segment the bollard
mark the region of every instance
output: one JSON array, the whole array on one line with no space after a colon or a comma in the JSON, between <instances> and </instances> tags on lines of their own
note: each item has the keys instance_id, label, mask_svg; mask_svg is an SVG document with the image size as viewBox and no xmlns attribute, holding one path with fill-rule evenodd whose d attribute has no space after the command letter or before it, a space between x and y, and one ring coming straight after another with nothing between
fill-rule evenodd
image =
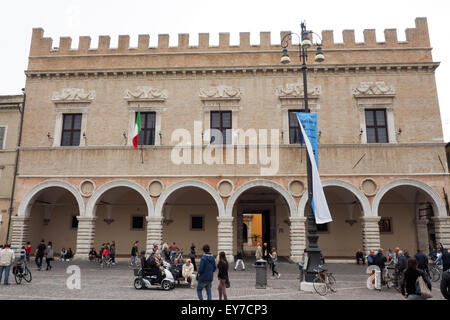
<instances>
[{"instance_id":1,"label":"bollard","mask_svg":"<svg viewBox=\"0 0 450 320\"><path fill-rule=\"evenodd\" d=\"M256 275L256 288L263 289L265 289L267 285L267 261L262 259L255 261Z\"/></svg>"}]
</instances>

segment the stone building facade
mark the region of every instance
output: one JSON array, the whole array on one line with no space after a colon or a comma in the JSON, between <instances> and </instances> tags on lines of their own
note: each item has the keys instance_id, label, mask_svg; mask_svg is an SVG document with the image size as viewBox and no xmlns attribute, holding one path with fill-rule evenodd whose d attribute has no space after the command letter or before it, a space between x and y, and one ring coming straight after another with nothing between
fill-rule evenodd
<instances>
[{"instance_id":1,"label":"stone building facade","mask_svg":"<svg viewBox=\"0 0 450 320\"><path fill-rule=\"evenodd\" d=\"M21 117L20 109L23 103L24 97L21 95L8 95L6 96L0 96L0 242L2 243L6 241L9 218L9 213L11 205L11 200L18 143Z\"/></svg>"},{"instance_id":2,"label":"stone building facade","mask_svg":"<svg viewBox=\"0 0 450 320\"><path fill-rule=\"evenodd\" d=\"M243 214L259 213L263 215L263 240L278 249L279 255L299 261L307 244L306 231L306 152L304 146L294 143L296 128L288 116L304 108L301 69L297 61L288 66L280 64L281 46L271 44L271 33L261 32L259 45L250 45L250 33L240 33L240 45L230 46L228 33L220 33L218 46L210 46L208 34L200 34L197 46L189 46L189 34L179 34L177 47L169 47L169 35L158 35L158 47L149 47L149 36L140 34L137 48L129 48L129 36L119 36L118 48L110 48L110 37L100 36L97 48L91 48L89 37L81 37L78 48L71 48L71 38L61 38L57 49L41 29L33 29L26 83L27 103L15 206L18 210L13 218L13 245L17 247L27 241L51 240L57 249L71 247L79 258L86 258L90 248L115 240L119 254L128 254L131 243L138 239L148 250L153 243L175 242L187 252L192 242L199 248L208 242L214 253L225 251L230 259L243 244ZM325 62L318 64L309 59L308 90L311 111L318 113L319 141L319 169L334 222L321 228L319 244L326 257L350 257L358 249L395 248L426 249L436 240L450 247L450 222L443 194L450 186L434 72L440 64L433 61L426 18L417 18L415 28L406 29L406 42L397 41L397 30L385 30L385 42L377 42L374 30L364 30L364 43L356 43L353 30L343 31L343 43L335 43L332 31L322 31ZM147 143L135 150L131 144L137 110L144 114ZM234 129L222 144L212 143L210 128ZM288 47L293 58L297 47L291 43Z\"/></svg>"}]
</instances>

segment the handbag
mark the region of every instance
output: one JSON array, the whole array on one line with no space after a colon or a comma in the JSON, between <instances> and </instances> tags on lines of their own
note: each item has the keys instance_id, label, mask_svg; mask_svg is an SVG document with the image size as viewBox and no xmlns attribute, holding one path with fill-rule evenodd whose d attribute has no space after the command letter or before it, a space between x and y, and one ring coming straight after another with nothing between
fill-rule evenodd
<instances>
[{"instance_id":1,"label":"handbag","mask_svg":"<svg viewBox=\"0 0 450 320\"><path fill-rule=\"evenodd\" d=\"M419 276L416 281L416 294L421 296L426 299L432 298L433 296L430 289L429 289L424 280L422 276Z\"/></svg>"},{"instance_id":2,"label":"handbag","mask_svg":"<svg viewBox=\"0 0 450 320\"><path fill-rule=\"evenodd\" d=\"M226 279L226 288L230 288L230 283L229 279Z\"/></svg>"}]
</instances>

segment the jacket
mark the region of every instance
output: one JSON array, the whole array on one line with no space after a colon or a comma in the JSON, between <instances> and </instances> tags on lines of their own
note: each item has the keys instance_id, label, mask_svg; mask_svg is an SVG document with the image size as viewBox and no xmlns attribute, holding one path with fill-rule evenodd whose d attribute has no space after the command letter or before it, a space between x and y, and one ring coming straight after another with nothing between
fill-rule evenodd
<instances>
[{"instance_id":1,"label":"jacket","mask_svg":"<svg viewBox=\"0 0 450 320\"><path fill-rule=\"evenodd\" d=\"M406 270L408 257L404 255L403 254L400 258L399 256L398 263L398 269L400 272L404 272L405 268Z\"/></svg>"},{"instance_id":2,"label":"jacket","mask_svg":"<svg viewBox=\"0 0 450 320\"><path fill-rule=\"evenodd\" d=\"M440 288L441 292L445 299L450 300L450 272L443 272L441 282L440 284Z\"/></svg>"},{"instance_id":3,"label":"jacket","mask_svg":"<svg viewBox=\"0 0 450 320\"><path fill-rule=\"evenodd\" d=\"M418 267L419 269L423 269L427 267L428 265L428 259L425 255L421 253L418 253L414 256L418 263Z\"/></svg>"},{"instance_id":4,"label":"jacket","mask_svg":"<svg viewBox=\"0 0 450 320\"><path fill-rule=\"evenodd\" d=\"M0 266L8 266L12 265L15 259L15 255L13 250L9 248L5 248L0 251Z\"/></svg>"},{"instance_id":5,"label":"jacket","mask_svg":"<svg viewBox=\"0 0 450 320\"><path fill-rule=\"evenodd\" d=\"M54 252L52 247L50 246L48 246L47 249L47 253L46 255L47 259L53 259L54 257Z\"/></svg>"},{"instance_id":6,"label":"jacket","mask_svg":"<svg viewBox=\"0 0 450 320\"><path fill-rule=\"evenodd\" d=\"M228 264L222 261L219 261L218 266L219 271L218 274L218 279L223 279L228 280Z\"/></svg>"},{"instance_id":7,"label":"jacket","mask_svg":"<svg viewBox=\"0 0 450 320\"><path fill-rule=\"evenodd\" d=\"M408 294L408 295L413 294L417 294L416 291L416 282L419 276L422 276L423 279L429 289L431 290L432 286L428 276L426 273L419 269L413 270L409 269L405 270L401 286L401 291L403 295Z\"/></svg>"},{"instance_id":8,"label":"jacket","mask_svg":"<svg viewBox=\"0 0 450 320\"><path fill-rule=\"evenodd\" d=\"M206 254L202 256L198 270L197 275L197 280L200 281L212 281L213 279L213 274L216 270L216 265L214 257L210 254Z\"/></svg>"},{"instance_id":9,"label":"jacket","mask_svg":"<svg viewBox=\"0 0 450 320\"><path fill-rule=\"evenodd\" d=\"M261 246L258 246L256 250L255 256L256 258L256 260L260 260L262 258L263 254Z\"/></svg>"},{"instance_id":10,"label":"jacket","mask_svg":"<svg viewBox=\"0 0 450 320\"><path fill-rule=\"evenodd\" d=\"M182 274L184 278L191 277L194 271L194 267L192 263L188 264L190 265L183 264L182 270Z\"/></svg>"}]
</instances>

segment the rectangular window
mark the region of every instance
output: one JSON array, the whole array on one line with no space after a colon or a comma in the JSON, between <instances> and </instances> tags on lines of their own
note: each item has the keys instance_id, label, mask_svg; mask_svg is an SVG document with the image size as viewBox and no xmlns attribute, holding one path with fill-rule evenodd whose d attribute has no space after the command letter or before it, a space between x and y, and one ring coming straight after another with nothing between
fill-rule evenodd
<instances>
[{"instance_id":1,"label":"rectangular window","mask_svg":"<svg viewBox=\"0 0 450 320\"><path fill-rule=\"evenodd\" d=\"M367 141L369 143L388 143L387 123L386 118L386 111L383 109L366 109L365 112L366 121Z\"/></svg>"},{"instance_id":2,"label":"rectangular window","mask_svg":"<svg viewBox=\"0 0 450 320\"><path fill-rule=\"evenodd\" d=\"M131 229L134 230L143 230L144 228L144 217L142 216L132 216L131 225Z\"/></svg>"},{"instance_id":3,"label":"rectangular window","mask_svg":"<svg viewBox=\"0 0 450 320\"><path fill-rule=\"evenodd\" d=\"M139 134L138 141L138 145L155 145L155 125L156 113L154 112L142 112L140 113L141 119L141 131ZM136 112L136 116L137 118L137 114Z\"/></svg>"},{"instance_id":4,"label":"rectangular window","mask_svg":"<svg viewBox=\"0 0 450 320\"><path fill-rule=\"evenodd\" d=\"M79 146L80 142L81 124L82 118L82 114L63 114L63 128L62 133L61 146Z\"/></svg>"},{"instance_id":5,"label":"rectangular window","mask_svg":"<svg viewBox=\"0 0 450 320\"><path fill-rule=\"evenodd\" d=\"M204 216L191 216L191 230L204 230Z\"/></svg>"},{"instance_id":6,"label":"rectangular window","mask_svg":"<svg viewBox=\"0 0 450 320\"><path fill-rule=\"evenodd\" d=\"M231 128L232 129L232 111L212 111L211 114L210 125L211 129L219 130L211 133L211 144L232 144Z\"/></svg>"},{"instance_id":7,"label":"rectangular window","mask_svg":"<svg viewBox=\"0 0 450 320\"><path fill-rule=\"evenodd\" d=\"M71 221L71 228L78 228L78 221L77 216L73 215Z\"/></svg>"},{"instance_id":8,"label":"rectangular window","mask_svg":"<svg viewBox=\"0 0 450 320\"><path fill-rule=\"evenodd\" d=\"M298 119L296 113L299 112L304 112L304 110L289 110L289 138L290 144L300 144L301 140L300 141L301 131L298 121Z\"/></svg>"},{"instance_id":9,"label":"rectangular window","mask_svg":"<svg viewBox=\"0 0 450 320\"><path fill-rule=\"evenodd\" d=\"M0 126L0 150L1 150L5 148L6 132L6 127L4 126Z\"/></svg>"}]
</instances>

